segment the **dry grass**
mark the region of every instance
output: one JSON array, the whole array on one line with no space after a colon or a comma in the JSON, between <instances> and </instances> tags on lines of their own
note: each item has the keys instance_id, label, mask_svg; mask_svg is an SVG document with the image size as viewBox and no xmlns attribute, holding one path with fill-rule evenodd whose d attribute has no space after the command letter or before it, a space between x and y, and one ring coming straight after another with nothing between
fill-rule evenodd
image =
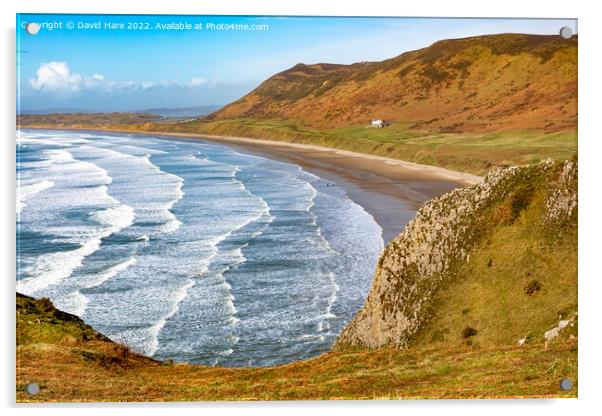
<instances>
[{"instance_id":1,"label":"dry grass","mask_svg":"<svg viewBox=\"0 0 602 416\"><path fill-rule=\"evenodd\" d=\"M443 349L413 349L404 352L387 350L329 353L316 359L268 369L228 369L176 364L172 365L158 364L141 358L131 359L127 366L117 365L107 366L104 361L88 358L89 349L75 348L52 344L36 344L19 347L20 366L17 377L18 401L180 401L368 399L380 398L397 399L442 398L543 397L576 397L577 390L566 392L559 390L559 382L566 377L576 381L577 365L576 340L563 340L544 351L541 345L518 348L487 348L458 347ZM37 382L42 390L38 396L29 396L22 390L28 382ZM96 355L113 357L111 348L105 345L90 345Z\"/></svg>"},{"instance_id":2,"label":"dry grass","mask_svg":"<svg viewBox=\"0 0 602 416\"><path fill-rule=\"evenodd\" d=\"M441 41L420 50L409 52L381 62L364 62L351 65L299 65L274 75L244 97L209 115L211 121L250 118L258 120L296 120L298 125L323 129L336 128L367 123L373 118L381 118L409 124L416 128L448 132L493 132L512 129L536 129L548 131L575 130L577 121L577 37L565 41L554 35L545 36L514 34L502 34Z\"/></svg>"},{"instance_id":3,"label":"dry grass","mask_svg":"<svg viewBox=\"0 0 602 416\"><path fill-rule=\"evenodd\" d=\"M44 402L135 401L290 400L357 399L480 398L505 397L575 397L578 389L566 392L559 390L559 383L564 377L577 381L577 340L564 337L545 350L541 342L522 347L479 347L462 345L417 347L402 351L388 349L374 350L352 350L328 354L309 360L271 368L216 368L193 365L163 363L138 355L121 345L111 342L100 336L91 336L92 330L76 319L55 319L25 298L17 298L21 306L18 321L19 332L24 335L17 346L17 398L19 402L40 401ZM31 396L25 392L26 384L36 382L41 388L39 395ZM43 338L49 332L51 337Z\"/></svg>"}]
</instances>

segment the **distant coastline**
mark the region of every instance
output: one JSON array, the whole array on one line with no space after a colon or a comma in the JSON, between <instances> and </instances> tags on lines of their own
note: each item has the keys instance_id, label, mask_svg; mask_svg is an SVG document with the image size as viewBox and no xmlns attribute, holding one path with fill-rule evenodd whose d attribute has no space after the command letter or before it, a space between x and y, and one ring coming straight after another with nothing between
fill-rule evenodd
<instances>
[{"instance_id":1,"label":"distant coastline","mask_svg":"<svg viewBox=\"0 0 602 416\"><path fill-rule=\"evenodd\" d=\"M380 156L361 153L331 147L278 141L245 137L230 136L209 134L138 130L116 129L98 127L92 128L61 127L53 126L23 126L17 125L17 129L65 130L108 132L153 135L188 138L216 141L227 144L238 144L254 146L285 147L294 149L309 150L334 153L348 157L361 158L385 163L392 166L397 166L404 169L420 170L425 174L439 176L448 179L459 181L466 185L471 185L480 182L483 177L463 172L448 169L440 167Z\"/></svg>"},{"instance_id":2,"label":"distant coastline","mask_svg":"<svg viewBox=\"0 0 602 416\"><path fill-rule=\"evenodd\" d=\"M217 142L247 153L296 164L344 189L350 198L372 215L383 230L383 237L385 244L400 233L408 222L414 217L416 211L427 201L458 187L474 184L483 179L479 176L438 167L322 146L239 137L188 133L97 128L90 128L26 126L17 126L18 129L67 130L161 136L168 138L179 138Z\"/></svg>"}]
</instances>

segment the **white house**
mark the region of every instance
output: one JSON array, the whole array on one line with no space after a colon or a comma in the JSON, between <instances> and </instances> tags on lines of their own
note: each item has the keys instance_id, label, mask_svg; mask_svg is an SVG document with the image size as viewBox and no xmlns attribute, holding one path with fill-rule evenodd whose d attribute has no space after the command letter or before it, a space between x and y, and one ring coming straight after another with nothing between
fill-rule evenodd
<instances>
[{"instance_id":1,"label":"white house","mask_svg":"<svg viewBox=\"0 0 602 416\"><path fill-rule=\"evenodd\" d=\"M381 119L372 119L371 124L372 127L378 128L382 128L385 126L385 122Z\"/></svg>"}]
</instances>

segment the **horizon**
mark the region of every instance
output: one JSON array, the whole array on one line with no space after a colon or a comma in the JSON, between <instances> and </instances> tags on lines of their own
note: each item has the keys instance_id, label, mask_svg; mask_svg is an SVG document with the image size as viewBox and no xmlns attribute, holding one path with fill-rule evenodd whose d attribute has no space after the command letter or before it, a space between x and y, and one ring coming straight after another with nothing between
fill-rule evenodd
<instances>
[{"instance_id":1,"label":"horizon","mask_svg":"<svg viewBox=\"0 0 602 416\"><path fill-rule=\"evenodd\" d=\"M413 50L421 49L441 40L506 33L521 33L539 35L557 34L561 26L568 26L577 34L577 21L573 19L515 19L356 17L223 16L171 16L17 14L17 114L37 113L51 109L57 112L73 109L83 112L138 112L150 109L188 109L196 107L220 107L245 95L266 79L297 64L333 63L340 64L388 59ZM33 36L26 32L25 25L31 22L38 23L39 32ZM127 29L129 23L137 28Z\"/></svg>"}]
</instances>

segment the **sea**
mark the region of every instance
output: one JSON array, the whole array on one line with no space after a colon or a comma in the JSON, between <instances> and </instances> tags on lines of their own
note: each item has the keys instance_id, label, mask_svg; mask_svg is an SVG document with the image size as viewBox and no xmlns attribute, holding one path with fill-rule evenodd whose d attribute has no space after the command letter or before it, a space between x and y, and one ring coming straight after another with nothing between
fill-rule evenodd
<instances>
[{"instance_id":1,"label":"sea","mask_svg":"<svg viewBox=\"0 0 602 416\"><path fill-rule=\"evenodd\" d=\"M295 165L236 151L226 145L197 140L135 134L32 130L17 131L16 149L17 187L17 292L38 298L47 296L59 309L77 315L96 330L138 352L157 359L226 367L266 367L309 358L328 351L345 325L364 304L383 243L382 230L371 215L348 197L343 189Z\"/></svg>"}]
</instances>

